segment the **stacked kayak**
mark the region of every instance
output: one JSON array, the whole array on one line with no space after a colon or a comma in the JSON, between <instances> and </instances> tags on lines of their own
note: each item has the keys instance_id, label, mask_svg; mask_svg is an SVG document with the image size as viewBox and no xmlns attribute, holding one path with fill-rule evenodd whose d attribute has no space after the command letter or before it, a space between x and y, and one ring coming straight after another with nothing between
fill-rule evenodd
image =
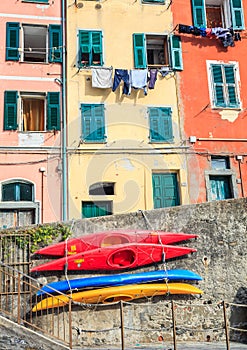
<instances>
[{"instance_id":1,"label":"stacked kayak","mask_svg":"<svg viewBox=\"0 0 247 350\"><path fill-rule=\"evenodd\" d=\"M182 281L199 281L203 279L193 271L179 269L147 271L139 273L129 273L113 274L117 271L133 269L166 262L167 260L187 255L197 251L196 249L171 244L199 237L194 234L163 232L165 231L131 230L113 230L87 235L77 238L73 238L63 242L39 249L33 255L54 258L46 263L33 267L30 272L37 274L54 271L75 272L88 271L112 271L111 275L68 279L50 283L44 286L38 291L37 296L42 298L50 296L40 301L32 310L37 311L49 308L67 305L70 299L77 302L94 304L115 302L121 300L131 300L158 295L179 294L202 294L201 289L186 283L170 283ZM54 294L70 292L68 295Z\"/></svg>"},{"instance_id":2,"label":"stacked kayak","mask_svg":"<svg viewBox=\"0 0 247 350\"><path fill-rule=\"evenodd\" d=\"M68 271L102 271L111 270L109 271L128 269L140 267L156 263L164 262L168 259L174 258L196 252L196 249L178 246L157 244L135 243L130 243L128 244L123 244L94 249L57 259L35 267L31 269L31 272L50 271L64 271L65 269Z\"/></svg>"},{"instance_id":3,"label":"stacked kayak","mask_svg":"<svg viewBox=\"0 0 247 350\"><path fill-rule=\"evenodd\" d=\"M86 304L111 303L121 301L130 301L136 299L144 298L161 295L174 294L202 294L203 292L198 288L192 285L183 283L163 283L161 284L138 284L122 286L117 286L74 293L68 296L64 295L54 296L49 297L42 300L33 307L32 311L34 312L46 309L64 306L68 304L70 299L74 301Z\"/></svg>"},{"instance_id":4,"label":"stacked kayak","mask_svg":"<svg viewBox=\"0 0 247 350\"><path fill-rule=\"evenodd\" d=\"M201 276L189 270L176 269L174 270L163 270L149 271L138 273L124 274L120 274L101 276L89 277L66 280L55 282L50 283L44 286L39 290L37 294L38 296L43 295L47 293L52 294L58 292L72 292L80 290L78 289L94 288L114 286L120 286L130 284L135 284L156 282L173 281L179 281L183 280L198 281L202 280Z\"/></svg>"},{"instance_id":5,"label":"stacked kayak","mask_svg":"<svg viewBox=\"0 0 247 350\"><path fill-rule=\"evenodd\" d=\"M122 244L136 243L157 244L162 244L167 245L199 237L195 234L189 234L180 232L176 233L163 231L137 230L128 230L118 229L120 230L105 231L92 234L85 235L77 238L72 238L68 240L42 248L36 251L33 255L40 255L54 257L63 257L66 255L74 255L78 253L98 248Z\"/></svg>"}]
</instances>

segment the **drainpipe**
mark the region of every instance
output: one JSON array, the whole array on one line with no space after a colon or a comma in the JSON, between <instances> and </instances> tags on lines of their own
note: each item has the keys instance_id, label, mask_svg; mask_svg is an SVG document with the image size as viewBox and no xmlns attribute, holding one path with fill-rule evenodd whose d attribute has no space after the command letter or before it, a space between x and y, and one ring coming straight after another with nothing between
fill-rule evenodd
<instances>
[{"instance_id":1,"label":"drainpipe","mask_svg":"<svg viewBox=\"0 0 247 350\"><path fill-rule=\"evenodd\" d=\"M61 134L62 140L62 220L67 222L67 136L66 113L67 109L66 102L66 49L66 3L65 5L66 0L61 0L62 20L62 83L62 131L61 129L62 135Z\"/></svg>"}]
</instances>

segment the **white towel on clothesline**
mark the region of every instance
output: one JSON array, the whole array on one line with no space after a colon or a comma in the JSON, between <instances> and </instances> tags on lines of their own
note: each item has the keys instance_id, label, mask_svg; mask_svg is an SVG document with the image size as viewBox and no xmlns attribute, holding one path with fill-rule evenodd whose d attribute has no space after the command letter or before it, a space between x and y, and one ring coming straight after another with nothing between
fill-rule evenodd
<instances>
[{"instance_id":1,"label":"white towel on clothesline","mask_svg":"<svg viewBox=\"0 0 247 350\"><path fill-rule=\"evenodd\" d=\"M102 89L108 88L112 88L112 80L113 68L111 67L109 68L93 68L92 71L92 87L97 88L104 88Z\"/></svg>"}]
</instances>

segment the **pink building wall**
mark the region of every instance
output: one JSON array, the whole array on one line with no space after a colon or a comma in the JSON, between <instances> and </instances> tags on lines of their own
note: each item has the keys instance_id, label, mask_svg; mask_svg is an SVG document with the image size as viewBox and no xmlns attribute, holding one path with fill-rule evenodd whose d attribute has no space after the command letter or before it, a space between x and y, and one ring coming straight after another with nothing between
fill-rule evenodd
<instances>
[{"instance_id":1,"label":"pink building wall","mask_svg":"<svg viewBox=\"0 0 247 350\"><path fill-rule=\"evenodd\" d=\"M60 131L36 131L4 130L4 91L15 90L19 92L37 92L35 93L60 92L61 99L61 81L62 63L19 62L6 60L6 22L18 22L22 25L25 24L49 26L50 24L61 25L61 0L49 1L49 5L36 2L28 2L12 0L2 0L0 3L0 28L2 35L2 41L0 53L0 104L1 108L0 113L1 118L0 129L0 186L2 189L2 184L11 181L26 181L33 184L34 196L34 201L37 205L35 211L35 223L42 222L50 222L61 220L61 148ZM0 190L0 226L10 226L9 219L4 225L4 210L14 204L12 208L16 208L17 203L11 203L2 201L2 190ZM28 203L20 203L20 208L28 206ZM40 170L46 170L42 173Z\"/></svg>"}]
</instances>

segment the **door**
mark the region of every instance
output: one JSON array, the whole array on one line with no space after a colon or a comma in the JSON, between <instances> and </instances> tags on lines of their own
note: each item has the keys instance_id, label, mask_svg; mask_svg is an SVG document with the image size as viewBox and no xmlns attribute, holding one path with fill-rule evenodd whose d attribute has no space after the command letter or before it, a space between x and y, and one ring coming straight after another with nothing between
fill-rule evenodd
<instances>
[{"instance_id":1,"label":"door","mask_svg":"<svg viewBox=\"0 0 247 350\"><path fill-rule=\"evenodd\" d=\"M222 200L227 199L234 198L232 193L231 178L230 176L222 176L212 175L210 177L209 175L210 185L211 196L212 200Z\"/></svg>"},{"instance_id":2,"label":"door","mask_svg":"<svg viewBox=\"0 0 247 350\"><path fill-rule=\"evenodd\" d=\"M1 209L0 212L0 227L5 228L21 226L28 226L34 224L35 224L35 209Z\"/></svg>"},{"instance_id":3,"label":"door","mask_svg":"<svg viewBox=\"0 0 247 350\"><path fill-rule=\"evenodd\" d=\"M180 200L179 196L178 185L177 174L175 173L163 173L161 174L153 174L152 178L153 186L153 194L154 208L160 208L167 207L176 206L180 204Z\"/></svg>"}]
</instances>

